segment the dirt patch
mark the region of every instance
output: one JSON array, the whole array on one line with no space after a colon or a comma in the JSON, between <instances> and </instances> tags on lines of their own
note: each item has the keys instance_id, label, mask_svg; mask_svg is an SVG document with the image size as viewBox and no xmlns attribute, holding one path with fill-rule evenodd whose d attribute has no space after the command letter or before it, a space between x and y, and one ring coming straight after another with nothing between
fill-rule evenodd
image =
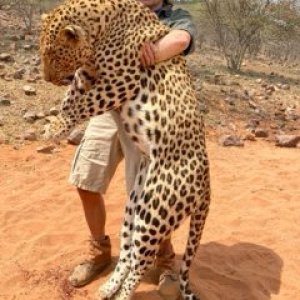
<instances>
[{"instance_id":1,"label":"dirt patch","mask_svg":"<svg viewBox=\"0 0 300 300\"><path fill-rule=\"evenodd\" d=\"M300 195L298 175L300 171L299 164L294 163L299 159L298 150L276 148L268 143L247 144L245 148L225 148L217 145L216 141L209 139L208 148L211 166L212 190L213 194L211 208L201 244L191 269L191 280L193 287L204 300L208 299L291 300L298 299L300 278L299 263L299 200ZM80 262L87 250L88 231L85 223L80 201L74 187L68 185L67 179L74 146L63 147L60 152L48 155L36 153L37 144L33 143L19 151L13 150L11 145L1 146L0 155L0 238L4 242L0 244L0 264L2 268L0 276L0 299L23 299L40 300L46 296L50 299L92 299L98 287L108 276L113 269L113 266L91 284L81 289L74 290L67 282L67 278L74 265ZM119 251L119 235L125 199L124 167L121 163L105 197L107 212L107 232L112 238L114 262L116 262ZM150 277L141 284L134 299L159 300L155 283ZM187 221L173 236L178 268L185 245L189 225Z\"/></svg>"}]
</instances>

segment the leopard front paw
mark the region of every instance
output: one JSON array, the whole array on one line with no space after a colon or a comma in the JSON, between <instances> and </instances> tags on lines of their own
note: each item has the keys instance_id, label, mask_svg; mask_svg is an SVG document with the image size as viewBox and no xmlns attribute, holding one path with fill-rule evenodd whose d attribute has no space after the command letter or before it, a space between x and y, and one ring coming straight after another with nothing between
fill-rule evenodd
<instances>
[{"instance_id":1,"label":"leopard front paw","mask_svg":"<svg viewBox=\"0 0 300 300\"><path fill-rule=\"evenodd\" d=\"M48 119L49 123L44 126L44 128L42 136L44 140L50 140L57 143L62 140L68 137L68 136L70 132L73 127L68 124L62 117L56 117L52 116L54 117L48 117Z\"/></svg>"}]
</instances>

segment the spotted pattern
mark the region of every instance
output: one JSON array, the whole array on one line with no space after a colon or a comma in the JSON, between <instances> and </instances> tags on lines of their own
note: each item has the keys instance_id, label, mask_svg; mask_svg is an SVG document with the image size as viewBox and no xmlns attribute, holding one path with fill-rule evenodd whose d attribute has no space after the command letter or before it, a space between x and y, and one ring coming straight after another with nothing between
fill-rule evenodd
<instances>
[{"instance_id":1,"label":"spotted pattern","mask_svg":"<svg viewBox=\"0 0 300 300\"><path fill-rule=\"evenodd\" d=\"M60 85L73 80L63 101L58 121L50 126L47 134L60 138L66 134L77 124L91 117L113 109L119 111L127 133L143 154L134 187L126 204L124 220L121 233L121 251L119 261L111 277L98 291L98 299L130 299L144 274L152 264L160 245L190 215L190 227L187 244L180 271L180 290L184 300L199 299L190 289L188 272L198 246L208 212L210 200L209 164L206 152L203 117L197 107L197 102L190 77L187 71L184 58L179 56L146 69L140 66L138 53L141 46L147 40L156 41L170 30L160 23L155 15L135 0L70 0L49 14L44 20L41 36L41 55L44 68L45 79Z\"/></svg>"}]
</instances>

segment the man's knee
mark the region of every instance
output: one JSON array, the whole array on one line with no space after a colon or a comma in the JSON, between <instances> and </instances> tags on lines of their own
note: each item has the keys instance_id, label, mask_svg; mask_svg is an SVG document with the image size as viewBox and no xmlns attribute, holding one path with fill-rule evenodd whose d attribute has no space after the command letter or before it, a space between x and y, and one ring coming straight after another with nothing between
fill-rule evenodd
<instances>
[{"instance_id":1,"label":"man's knee","mask_svg":"<svg viewBox=\"0 0 300 300\"><path fill-rule=\"evenodd\" d=\"M99 196L100 198L101 196L100 192L96 192L87 190L77 187L77 190L80 196L81 200L86 201L99 200Z\"/></svg>"}]
</instances>

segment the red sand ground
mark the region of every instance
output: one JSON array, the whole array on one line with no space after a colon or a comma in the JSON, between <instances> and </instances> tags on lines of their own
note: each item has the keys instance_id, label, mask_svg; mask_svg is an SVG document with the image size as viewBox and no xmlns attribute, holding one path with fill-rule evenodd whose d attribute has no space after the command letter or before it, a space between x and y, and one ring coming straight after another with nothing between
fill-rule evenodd
<instances>
[{"instance_id":1,"label":"red sand ground","mask_svg":"<svg viewBox=\"0 0 300 300\"><path fill-rule=\"evenodd\" d=\"M300 300L300 176L299 149L281 149L262 142L247 144L245 148L223 148L211 140L208 144L211 163L211 171L213 195L211 209L199 250L192 266L191 281L194 288L203 300ZM68 146L58 153L50 155L40 154L35 151L37 144L24 147L17 151L10 146L0 146L0 299L93 299L94 293L110 272L111 268L101 277L86 287L76 290L71 288L65 280L75 263L79 262L86 248L84 241L88 235L80 202L73 187L67 183L70 161L75 147ZM107 231L113 240L115 261L119 251L119 232L125 198L123 164L121 164L106 196L106 201L108 214ZM154 282L149 277L139 287L134 299L159 300ZM177 255L178 263L185 246L188 221L174 235L173 240Z\"/></svg>"}]
</instances>

